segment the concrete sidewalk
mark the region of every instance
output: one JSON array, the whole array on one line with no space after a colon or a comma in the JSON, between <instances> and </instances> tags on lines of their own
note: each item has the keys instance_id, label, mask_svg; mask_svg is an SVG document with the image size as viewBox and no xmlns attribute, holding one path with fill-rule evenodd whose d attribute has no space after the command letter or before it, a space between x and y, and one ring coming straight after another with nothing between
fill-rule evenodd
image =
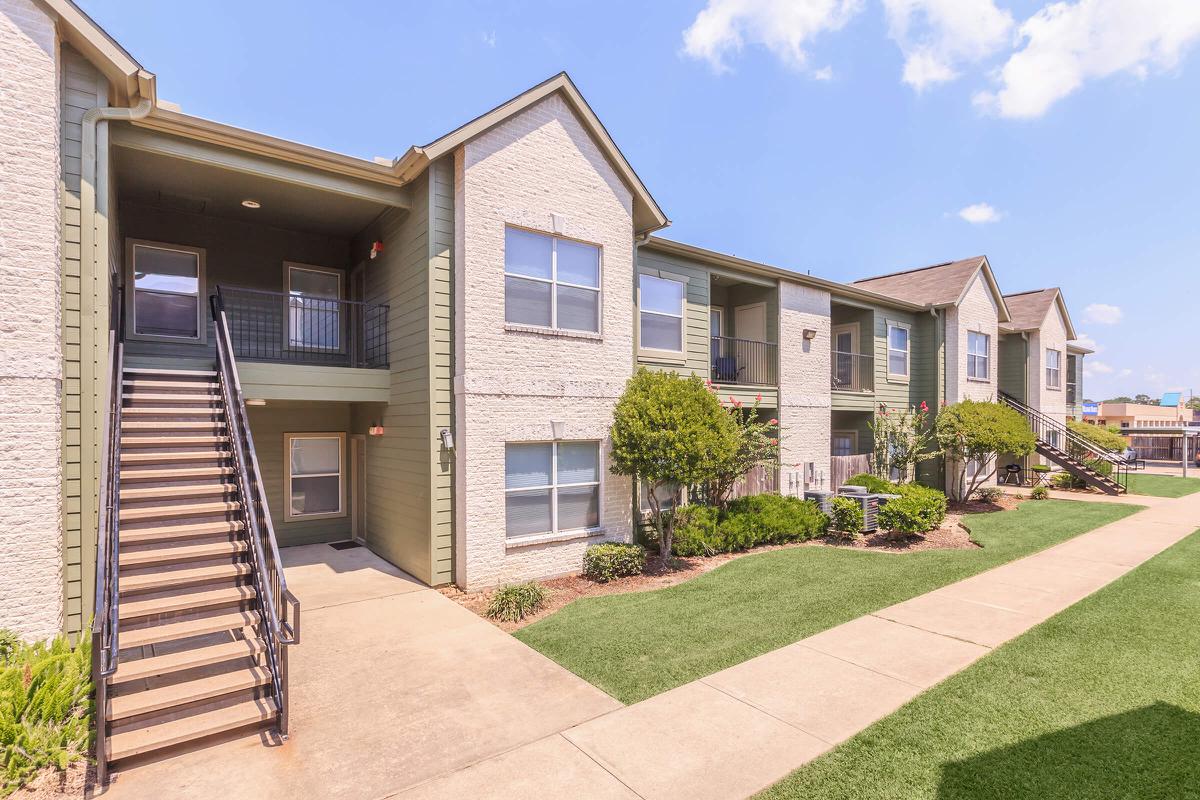
<instances>
[{"instance_id":1,"label":"concrete sidewalk","mask_svg":"<svg viewBox=\"0 0 1200 800\"><path fill-rule=\"evenodd\" d=\"M1200 494L1178 499L1137 498L1155 502L1149 509L1024 558L882 610L636 704L622 708L395 795L400 800L444 798L569 797L722 800L747 797L768 786L1007 641L1085 597L1200 528Z\"/></svg>"}]
</instances>

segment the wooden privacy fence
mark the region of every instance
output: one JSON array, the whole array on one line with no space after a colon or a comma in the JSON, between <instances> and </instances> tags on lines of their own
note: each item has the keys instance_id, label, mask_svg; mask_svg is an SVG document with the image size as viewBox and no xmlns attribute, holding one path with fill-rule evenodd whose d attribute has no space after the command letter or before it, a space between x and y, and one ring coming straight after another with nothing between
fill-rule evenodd
<instances>
[{"instance_id":1,"label":"wooden privacy fence","mask_svg":"<svg viewBox=\"0 0 1200 800\"><path fill-rule=\"evenodd\" d=\"M754 468L735 483L730 495L730 499L768 492L776 492L778 484L776 468L759 466Z\"/></svg>"},{"instance_id":2,"label":"wooden privacy fence","mask_svg":"<svg viewBox=\"0 0 1200 800\"><path fill-rule=\"evenodd\" d=\"M870 472L870 460L867 454L844 456L831 456L831 476L830 489L835 491L839 488L852 476Z\"/></svg>"}]
</instances>

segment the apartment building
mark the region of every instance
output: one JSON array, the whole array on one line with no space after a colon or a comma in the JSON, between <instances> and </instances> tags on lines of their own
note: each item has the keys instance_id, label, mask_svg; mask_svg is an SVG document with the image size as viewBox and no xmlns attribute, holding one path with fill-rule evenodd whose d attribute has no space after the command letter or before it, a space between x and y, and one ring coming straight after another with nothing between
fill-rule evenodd
<instances>
[{"instance_id":1,"label":"apartment building","mask_svg":"<svg viewBox=\"0 0 1200 800\"><path fill-rule=\"evenodd\" d=\"M996 398L1010 371L1025 380L1024 401L1062 416L1052 372L1074 331L1056 289L1039 320L1021 296L1004 297L984 255L843 284L657 237L669 220L569 77L559 74L436 140L387 161L352 158L192 116L157 97L155 78L68 0L0 0L0 73L11 122L0 133L6 168L0 178L0 276L9 288L0 311L7 331L0 394L8 439L3 466L23 479L4 483L0 517L0 624L30 636L91 635L99 656L98 689L125 698L100 726L101 749L114 761L172 743L123 681L167 668L156 650L169 645L175 670L228 661L232 678L204 731L273 720L286 731L286 656L302 601L288 591L278 548L324 542L357 541L430 586L454 582L467 589L576 572L589 543L631 540L640 499L631 481L608 471L608 431L616 398L638 366L704 375L724 397L752 403L780 420L783 467L769 484L790 494L828 481L831 456L866 452L877 408ZM1019 367L1006 364L1005 336L1026 342ZM921 478L939 484L943 467L930 461Z\"/></svg>"}]
</instances>

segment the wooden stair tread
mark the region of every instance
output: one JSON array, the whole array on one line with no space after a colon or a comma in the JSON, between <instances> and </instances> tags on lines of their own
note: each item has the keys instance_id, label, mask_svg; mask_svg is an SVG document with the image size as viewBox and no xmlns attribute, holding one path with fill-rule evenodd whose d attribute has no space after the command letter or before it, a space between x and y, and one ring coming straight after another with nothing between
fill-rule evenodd
<instances>
[{"instance_id":1,"label":"wooden stair tread","mask_svg":"<svg viewBox=\"0 0 1200 800\"><path fill-rule=\"evenodd\" d=\"M229 437L220 435L202 436L141 436L133 437L121 435L120 442L120 447L159 447L175 445L192 445L223 444L229 442Z\"/></svg>"},{"instance_id":2,"label":"wooden stair tread","mask_svg":"<svg viewBox=\"0 0 1200 800\"><path fill-rule=\"evenodd\" d=\"M124 400L176 402L198 402L209 403L218 402L222 399L220 393L176 393L178 394L145 392L127 393L121 394Z\"/></svg>"},{"instance_id":3,"label":"wooden stair tread","mask_svg":"<svg viewBox=\"0 0 1200 800\"><path fill-rule=\"evenodd\" d=\"M129 521L175 517L202 516L219 513L227 513L241 508L241 503L236 501L226 502L222 501L206 503L179 505L166 505L131 508L120 508L119 513L119 519L123 521Z\"/></svg>"},{"instance_id":4,"label":"wooden stair tread","mask_svg":"<svg viewBox=\"0 0 1200 800\"><path fill-rule=\"evenodd\" d=\"M123 371L123 375L136 374L149 374L156 375L206 377L216 377L218 373L214 370L180 370L126 366Z\"/></svg>"},{"instance_id":5,"label":"wooden stair tread","mask_svg":"<svg viewBox=\"0 0 1200 800\"><path fill-rule=\"evenodd\" d=\"M107 718L111 721L167 709L261 686L271 682L271 674L267 669L257 666L155 688L109 697Z\"/></svg>"},{"instance_id":6,"label":"wooden stair tread","mask_svg":"<svg viewBox=\"0 0 1200 800\"><path fill-rule=\"evenodd\" d=\"M172 430L213 429L226 428L226 422L222 420L180 421L168 420L160 421L122 420L121 426L122 430L158 430L167 431Z\"/></svg>"},{"instance_id":7,"label":"wooden stair tread","mask_svg":"<svg viewBox=\"0 0 1200 800\"><path fill-rule=\"evenodd\" d=\"M153 453L120 453L120 460L122 464L132 464L155 463L178 461L206 461L225 460L232 457L232 452L223 450L210 450L206 451L161 452Z\"/></svg>"},{"instance_id":8,"label":"wooden stair tread","mask_svg":"<svg viewBox=\"0 0 1200 800\"><path fill-rule=\"evenodd\" d=\"M121 630L119 634L119 645L121 649L136 647L243 628L254 628L261 620L257 611L239 611L214 616L168 623L132 630Z\"/></svg>"},{"instance_id":9,"label":"wooden stair tread","mask_svg":"<svg viewBox=\"0 0 1200 800\"><path fill-rule=\"evenodd\" d=\"M237 484L223 482L217 483L182 486L169 486L120 489L120 500L143 500L149 498L165 498L169 499L200 496L230 494L237 491Z\"/></svg>"},{"instance_id":10,"label":"wooden stair tread","mask_svg":"<svg viewBox=\"0 0 1200 800\"><path fill-rule=\"evenodd\" d=\"M124 568L133 568L152 565L175 563L194 560L219 558L225 556L234 557L247 551L248 547L247 542L240 540L220 540L200 544L177 546L167 546L141 549L132 551L122 550L119 555L119 567Z\"/></svg>"},{"instance_id":11,"label":"wooden stair tread","mask_svg":"<svg viewBox=\"0 0 1200 800\"><path fill-rule=\"evenodd\" d=\"M234 580L251 575L251 568L249 564L241 563L230 563L185 569L159 570L151 573L131 575L123 574L118 579L119 592L122 597L132 592L175 588L192 585ZM138 600L142 595L134 595L129 601Z\"/></svg>"},{"instance_id":12,"label":"wooden stair tread","mask_svg":"<svg viewBox=\"0 0 1200 800\"><path fill-rule=\"evenodd\" d=\"M219 644L199 647L161 655L135 659L121 659L111 681L117 683L165 675L190 669L258 655L265 652L265 645L257 638L251 639L239 639Z\"/></svg>"},{"instance_id":13,"label":"wooden stair tread","mask_svg":"<svg viewBox=\"0 0 1200 800\"><path fill-rule=\"evenodd\" d=\"M158 541L166 541L214 535L225 533L231 534L243 530L245 524L240 521L218 521L205 523L194 523L137 528L125 528L120 531L120 541L122 545L146 543Z\"/></svg>"},{"instance_id":14,"label":"wooden stair tread","mask_svg":"<svg viewBox=\"0 0 1200 800\"><path fill-rule=\"evenodd\" d=\"M149 752L214 734L272 720L276 717L278 710L273 698L261 698L215 710L172 720L150 727L116 733L107 739L108 759L112 761Z\"/></svg>"},{"instance_id":15,"label":"wooden stair tread","mask_svg":"<svg viewBox=\"0 0 1200 800\"><path fill-rule=\"evenodd\" d=\"M158 614L180 612L247 602L256 597L256 590L251 586L231 586L224 588L208 588L198 591L172 591L159 594L141 595L128 599L122 598L118 604L118 614L121 621Z\"/></svg>"},{"instance_id":16,"label":"wooden stair tread","mask_svg":"<svg viewBox=\"0 0 1200 800\"><path fill-rule=\"evenodd\" d=\"M228 476L234 473L233 467L214 466L135 470L123 470L120 477L122 482L145 480L164 480L185 479Z\"/></svg>"},{"instance_id":17,"label":"wooden stair tread","mask_svg":"<svg viewBox=\"0 0 1200 800\"><path fill-rule=\"evenodd\" d=\"M220 408L204 407L167 407L145 406L130 406L122 408L122 416L164 415L185 416L214 416L223 415L224 411Z\"/></svg>"},{"instance_id":18,"label":"wooden stair tread","mask_svg":"<svg viewBox=\"0 0 1200 800\"><path fill-rule=\"evenodd\" d=\"M178 381L143 380L126 378L123 382L123 386L135 389L156 389L191 390L219 391L219 383L214 380Z\"/></svg>"}]
</instances>

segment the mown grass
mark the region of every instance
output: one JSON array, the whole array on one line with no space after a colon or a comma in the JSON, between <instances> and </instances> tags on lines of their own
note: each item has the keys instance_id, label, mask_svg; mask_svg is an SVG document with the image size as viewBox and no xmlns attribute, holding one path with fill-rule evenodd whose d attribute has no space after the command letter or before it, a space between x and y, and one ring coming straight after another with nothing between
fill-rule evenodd
<instances>
[{"instance_id":1,"label":"mown grass","mask_svg":"<svg viewBox=\"0 0 1200 800\"><path fill-rule=\"evenodd\" d=\"M759 800L880 800L992 800L1102 800L1200 797L1200 676L1195 646L1200 639L1200 530L1127 575L982 659L764 792Z\"/></svg>"},{"instance_id":2,"label":"mown grass","mask_svg":"<svg viewBox=\"0 0 1200 800\"><path fill-rule=\"evenodd\" d=\"M801 547L746 556L683 584L655 591L582 599L513 635L623 702L636 702L855 618L988 569L1135 513L1141 506L1065 501L1026 503L1013 510L968 516L967 521L981 549L928 551L900 554L820 547Z\"/></svg>"},{"instance_id":3,"label":"mown grass","mask_svg":"<svg viewBox=\"0 0 1200 800\"><path fill-rule=\"evenodd\" d=\"M1129 474L1128 492L1132 494L1172 498L1183 497L1200 491L1200 478L1185 478L1168 475L1142 474Z\"/></svg>"}]
</instances>

